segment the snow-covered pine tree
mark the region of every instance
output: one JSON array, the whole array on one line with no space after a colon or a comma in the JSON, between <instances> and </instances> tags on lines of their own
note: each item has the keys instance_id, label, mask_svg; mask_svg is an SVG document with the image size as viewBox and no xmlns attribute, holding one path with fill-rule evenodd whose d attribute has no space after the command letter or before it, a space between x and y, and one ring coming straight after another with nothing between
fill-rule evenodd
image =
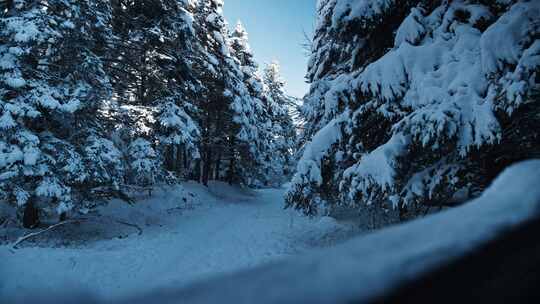
<instances>
[{"instance_id":1,"label":"snow-covered pine tree","mask_svg":"<svg viewBox=\"0 0 540 304\"><path fill-rule=\"evenodd\" d=\"M244 81L245 76L237 60L233 55L227 25L222 14L222 1L206 1L197 3L195 16L200 43L203 47L196 65L203 86L199 106L201 113L200 123L201 127L201 180L204 184L211 178L246 184L256 183L256 173L258 169L257 152L261 144L258 129L259 122L257 113L260 106L259 102L252 96Z\"/></svg>"},{"instance_id":2,"label":"snow-covered pine tree","mask_svg":"<svg viewBox=\"0 0 540 304\"><path fill-rule=\"evenodd\" d=\"M249 37L247 31L239 19L234 29L230 34L229 40L232 54L238 59L240 66L245 73L247 77L255 77L258 70L258 66L254 59L254 56L251 49L249 42ZM263 88L258 88L261 90Z\"/></svg>"},{"instance_id":3,"label":"snow-covered pine tree","mask_svg":"<svg viewBox=\"0 0 540 304\"><path fill-rule=\"evenodd\" d=\"M237 59L241 70L243 74L243 80L254 105L252 114L256 120L257 135L257 139L250 139L256 144L252 146L253 152L251 152L253 162L250 179L254 185L268 185L276 183L275 165L276 167L275 159L278 154L274 148L274 132L270 108L269 106L272 102L265 89L264 83L260 73L258 65L255 61L249 42L248 33L239 20L236 27L229 37L232 56Z\"/></svg>"},{"instance_id":4,"label":"snow-covered pine tree","mask_svg":"<svg viewBox=\"0 0 540 304\"><path fill-rule=\"evenodd\" d=\"M288 204L311 214L342 204L359 207L371 205L400 209L402 216L415 206L441 206L454 204L476 195L507 165L519 160L539 155L539 129L530 126L538 123L538 99L533 97L538 87L540 5L535 1L371 1L328 0L318 2L319 18L308 75L312 82L310 93L306 99L305 111L308 115L308 134L315 134L306 147L287 197ZM521 136L526 143L508 148L508 144L516 143Z\"/></svg>"},{"instance_id":5,"label":"snow-covered pine tree","mask_svg":"<svg viewBox=\"0 0 540 304\"><path fill-rule=\"evenodd\" d=\"M108 70L112 76L116 103L113 108L117 127L121 130L119 138L127 150L130 142L136 141L140 137L150 138L152 144L157 151L162 165L159 176L169 181L169 177L187 177L193 169L195 161L199 158L198 145L199 129L194 117L198 111L194 103L201 85L192 66L193 58L197 56L197 38L193 23L193 5L185 1L168 0L133 1L131 2L113 1L113 19L115 38L115 46L112 50Z\"/></svg>"},{"instance_id":6,"label":"snow-covered pine tree","mask_svg":"<svg viewBox=\"0 0 540 304\"><path fill-rule=\"evenodd\" d=\"M210 179L220 179L225 178L227 165L227 161L233 159L232 147L234 143L234 132L232 128L232 120L233 114L230 108L231 98L226 89L227 85L226 60L229 51L224 34L225 24L221 11L223 5L221 1L204 1L195 3L193 12L195 29L197 38L197 47L193 63L195 77L199 81L198 94L195 104L200 109L197 121L201 128L199 149L201 157L192 176L206 185Z\"/></svg>"},{"instance_id":7,"label":"snow-covered pine tree","mask_svg":"<svg viewBox=\"0 0 540 304\"><path fill-rule=\"evenodd\" d=\"M264 70L264 75L265 93L268 97L267 110L270 114L270 119L272 123L272 150L270 150L272 162L272 172L274 177L277 181L282 183L289 180L293 171L294 161L294 152L296 148L297 138L296 128L293 121L291 113L292 108L296 106L292 97L288 96L285 91L285 83L280 74L280 66L278 62L274 61L266 66Z\"/></svg>"},{"instance_id":8,"label":"snow-covered pine tree","mask_svg":"<svg viewBox=\"0 0 540 304\"><path fill-rule=\"evenodd\" d=\"M89 141L100 142L104 133L98 123L97 111L100 104L110 94L110 86L100 58L105 49L110 30L110 8L108 1L28 0L24 1L10 1L0 13L0 129L1 162L0 194L2 199L34 214L38 204L40 209L62 214L76 207L81 207L82 192L88 192L90 187L100 184L111 185L121 177L121 169L97 173L87 166L98 158L109 164L119 162L115 154L105 149L89 153L85 148Z\"/></svg>"}]
</instances>

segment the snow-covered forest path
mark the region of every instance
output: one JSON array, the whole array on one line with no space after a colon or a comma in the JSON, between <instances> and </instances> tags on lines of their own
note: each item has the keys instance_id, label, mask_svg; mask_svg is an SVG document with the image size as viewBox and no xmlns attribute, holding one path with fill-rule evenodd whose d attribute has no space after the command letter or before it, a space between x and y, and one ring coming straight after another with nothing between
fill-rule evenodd
<instances>
[{"instance_id":1,"label":"snow-covered forest path","mask_svg":"<svg viewBox=\"0 0 540 304\"><path fill-rule=\"evenodd\" d=\"M217 274L247 268L280 258L297 254L315 247L329 245L351 233L351 228L328 218L310 219L290 210L283 210L283 189L267 189L255 191L246 191L221 184L213 184L209 190L197 184L188 184L173 190L162 191L132 207L117 201L101 210L101 217L138 224L143 230L142 234L126 233L129 227L109 223L106 231L116 230L117 236L98 238L92 241L80 240L67 247L44 245L41 239L40 247L30 246L12 251L6 246L0 247L0 266L3 272L0 290L9 294L40 290L61 292L70 287L95 292L107 299L163 287L177 287ZM99 231L99 224L84 223L71 229L86 229L86 233L75 231L77 235L89 235L87 231Z\"/></svg>"}]
</instances>

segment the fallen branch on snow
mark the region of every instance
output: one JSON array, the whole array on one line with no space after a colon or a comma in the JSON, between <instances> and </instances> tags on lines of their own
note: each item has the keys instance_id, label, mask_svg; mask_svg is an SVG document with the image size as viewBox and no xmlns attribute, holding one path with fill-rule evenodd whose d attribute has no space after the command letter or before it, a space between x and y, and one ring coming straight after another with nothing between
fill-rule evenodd
<instances>
[{"instance_id":1,"label":"fallen branch on snow","mask_svg":"<svg viewBox=\"0 0 540 304\"><path fill-rule=\"evenodd\" d=\"M17 246L27 240L42 234L46 232L51 231L57 228L70 223L79 223L83 221L89 221L100 222L100 219L80 218L71 220L63 221L56 224L50 226L45 229L25 235L26 236L19 237L11 247L11 249L17 249ZM119 224L128 226L137 229L138 235L142 235L143 231L138 225L110 218L108 219Z\"/></svg>"},{"instance_id":2,"label":"fallen branch on snow","mask_svg":"<svg viewBox=\"0 0 540 304\"><path fill-rule=\"evenodd\" d=\"M48 227L48 228L42 230L37 232L30 233L24 236L18 238L16 242L12 245L12 249L17 249L16 247L22 243L23 242L29 239L47 232L64 225L67 224L72 223L79 222L79 220L69 220L67 221L63 221Z\"/></svg>"}]
</instances>

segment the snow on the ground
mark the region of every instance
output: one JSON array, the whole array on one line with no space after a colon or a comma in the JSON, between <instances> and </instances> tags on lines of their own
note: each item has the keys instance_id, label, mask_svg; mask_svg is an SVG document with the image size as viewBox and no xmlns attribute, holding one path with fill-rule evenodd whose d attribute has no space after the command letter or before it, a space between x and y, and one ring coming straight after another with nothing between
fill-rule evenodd
<instances>
[{"instance_id":1,"label":"snow on the ground","mask_svg":"<svg viewBox=\"0 0 540 304\"><path fill-rule=\"evenodd\" d=\"M243 191L220 184L214 185L209 192L199 185L189 184L174 191L164 191L134 207L114 204L102 210L102 214L145 224L143 235L130 234L127 238L95 241L82 247L66 248L27 247L11 252L8 246L0 246L0 299L26 304L25 298L48 303L91 302L95 299L117 299L123 303L361 303L385 292L402 282L467 253L512 228L540 215L540 160L521 163L506 170L481 197L463 206L408 223L391 227L327 248L312 250L326 239L333 240L349 228L329 218L310 219L282 209L282 190L270 189L255 191ZM180 203L185 196L194 193L192 202ZM48 296L60 294L61 301ZM80 291L91 293L81 298ZM76 298L68 298L74 290ZM40 299L39 293L48 295Z\"/></svg>"},{"instance_id":2,"label":"snow on the ground","mask_svg":"<svg viewBox=\"0 0 540 304\"><path fill-rule=\"evenodd\" d=\"M283 210L283 189L244 190L217 183L212 184L209 190L200 185L190 183L171 189L158 191L152 198L148 198L132 206L116 201L100 210L102 221L62 227L68 235L71 230L85 230L85 236L89 239L71 243L68 247L57 245L49 235L36 237L35 242L44 242L39 247L32 242L15 251L7 245L0 246L0 298L16 295L33 294L40 290L46 293L62 293L73 289L89 291L104 299L112 299L162 287L177 288L212 275L248 268L281 258L295 255L315 247L330 245L351 232L351 227L327 217L311 219L289 210ZM104 219L112 219L139 225L144 230L139 236L134 229ZM102 230L107 232L106 238L89 237L88 230ZM116 233L118 237L111 237Z\"/></svg>"},{"instance_id":3,"label":"snow on the ground","mask_svg":"<svg viewBox=\"0 0 540 304\"><path fill-rule=\"evenodd\" d=\"M340 245L259 268L202 282L182 290L173 290L151 293L145 297L128 300L122 303L224 303L292 303L363 303L390 290L405 280L410 280L431 269L468 253L505 232L540 216L540 159L515 165L502 174L481 197L460 207L402 225L398 225L350 240Z\"/></svg>"}]
</instances>

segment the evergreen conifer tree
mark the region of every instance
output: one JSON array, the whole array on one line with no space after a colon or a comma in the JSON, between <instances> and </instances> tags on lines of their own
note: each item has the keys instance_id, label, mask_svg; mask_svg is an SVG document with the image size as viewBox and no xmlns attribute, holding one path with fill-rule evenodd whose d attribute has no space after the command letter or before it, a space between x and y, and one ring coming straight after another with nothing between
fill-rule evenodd
<instances>
[{"instance_id":1,"label":"evergreen conifer tree","mask_svg":"<svg viewBox=\"0 0 540 304\"><path fill-rule=\"evenodd\" d=\"M292 118L291 111L294 106L293 98L287 95L284 88L285 84L280 74L280 67L278 62L274 61L266 66L264 73L265 92L268 97L268 110L272 124L272 150L278 153L273 152L273 171L275 179L281 177L281 182L288 180L293 170L293 156L297 142L296 128Z\"/></svg>"},{"instance_id":2,"label":"evergreen conifer tree","mask_svg":"<svg viewBox=\"0 0 540 304\"><path fill-rule=\"evenodd\" d=\"M35 1L11 1L0 14L0 108L2 113L0 120L1 172L0 191L2 198L21 207L38 201L46 203L42 209L61 214L79 206L82 199L78 194L87 190L90 185L102 183L104 173L110 177L106 182L108 185L120 178L117 171L93 172L87 164L94 161L93 157L103 158L110 151L102 150L90 155L85 147L91 137L96 142L102 140L104 133L97 122L100 103L109 96L111 88L99 56L105 51L107 38L110 34L110 7L107 1L71 1L67 0ZM119 162L109 153L106 162ZM24 210L32 212L28 205Z\"/></svg>"},{"instance_id":3,"label":"evergreen conifer tree","mask_svg":"<svg viewBox=\"0 0 540 304\"><path fill-rule=\"evenodd\" d=\"M537 132L527 138L527 147L520 145L512 152L504 146L518 133L531 134L524 129L533 121L526 111L537 111L534 96L536 84L538 41L533 36L538 30L539 5L534 1L497 1L493 3L482 1L370 1L328 0L318 2L319 19L314 41L308 76L312 83L303 111L307 119L305 136L309 139L287 197L288 204L311 214L331 209L337 205L347 205L359 208L369 206L398 209L402 219L414 215L417 208L452 205L476 196L507 164L536 155L538 148Z\"/></svg>"}]
</instances>

